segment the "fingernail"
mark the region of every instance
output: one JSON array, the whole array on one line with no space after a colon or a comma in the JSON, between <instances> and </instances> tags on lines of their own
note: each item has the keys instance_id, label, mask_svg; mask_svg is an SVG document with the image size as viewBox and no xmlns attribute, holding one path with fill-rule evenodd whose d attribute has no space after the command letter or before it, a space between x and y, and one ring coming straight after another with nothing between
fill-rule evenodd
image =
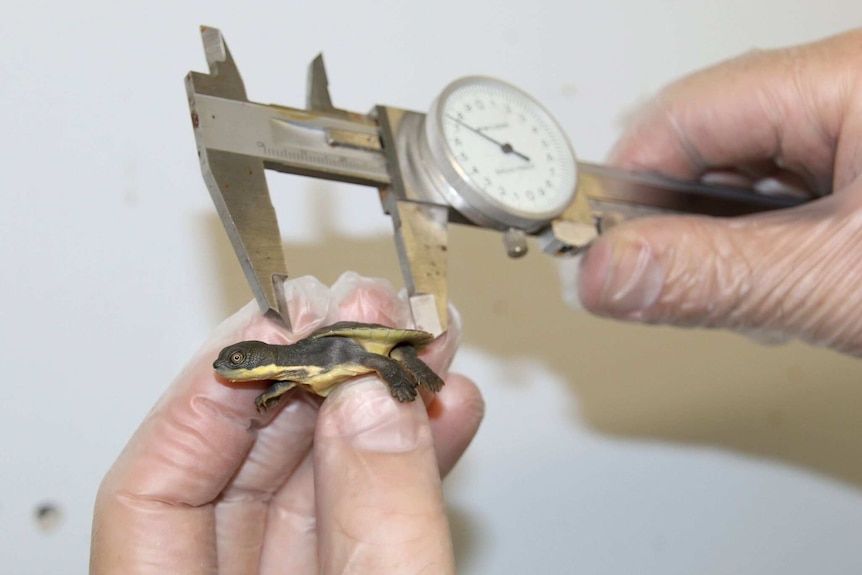
<instances>
[{"instance_id":1,"label":"fingernail","mask_svg":"<svg viewBox=\"0 0 862 575\"><path fill-rule=\"evenodd\" d=\"M413 411L414 403L398 403L392 396L387 386L375 378L362 378L343 385L336 389L324 404L321 412L320 431L324 436L335 437L348 441L358 450L380 452L402 452L416 449L422 436L420 420Z\"/></svg>"},{"instance_id":2,"label":"fingernail","mask_svg":"<svg viewBox=\"0 0 862 575\"><path fill-rule=\"evenodd\" d=\"M630 238L622 236L610 245L599 244L599 249L608 250L603 254L591 254L590 257L604 258L605 279L601 292L602 310L613 316L626 319L638 319L643 311L653 305L658 299L664 284L665 274L660 264L654 257L653 252L649 245L637 237Z\"/></svg>"}]
</instances>

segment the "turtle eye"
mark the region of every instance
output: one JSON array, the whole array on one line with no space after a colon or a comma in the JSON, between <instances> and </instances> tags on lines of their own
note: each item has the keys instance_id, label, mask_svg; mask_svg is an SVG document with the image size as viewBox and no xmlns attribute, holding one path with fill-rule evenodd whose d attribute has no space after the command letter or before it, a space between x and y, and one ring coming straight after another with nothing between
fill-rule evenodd
<instances>
[{"instance_id":1,"label":"turtle eye","mask_svg":"<svg viewBox=\"0 0 862 575\"><path fill-rule=\"evenodd\" d=\"M235 365L242 363L245 358L244 352L240 351L234 351L229 358L230 362Z\"/></svg>"}]
</instances>

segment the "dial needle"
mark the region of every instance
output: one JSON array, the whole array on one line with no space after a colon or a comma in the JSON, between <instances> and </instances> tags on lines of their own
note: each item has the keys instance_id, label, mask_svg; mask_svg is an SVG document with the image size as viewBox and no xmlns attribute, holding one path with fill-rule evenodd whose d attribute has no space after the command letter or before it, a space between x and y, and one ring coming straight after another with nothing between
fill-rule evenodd
<instances>
[{"instance_id":1,"label":"dial needle","mask_svg":"<svg viewBox=\"0 0 862 575\"><path fill-rule=\"evenodd\" d=\"M512 154L517 156L528 162L530 161L530 158L524 154L514 149L510 143L501 143L478 129L470 126L466 124L457 118L447 114L446 117L465 128L479 135L499 147L504 154Z\"/></svg>"}]
</instances>

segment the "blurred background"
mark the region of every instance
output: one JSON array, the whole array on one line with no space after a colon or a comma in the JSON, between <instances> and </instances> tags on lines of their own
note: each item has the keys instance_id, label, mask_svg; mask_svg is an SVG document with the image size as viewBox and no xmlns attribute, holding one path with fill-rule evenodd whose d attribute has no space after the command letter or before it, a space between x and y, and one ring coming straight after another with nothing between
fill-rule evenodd
<instances>
[{"instance_id":1,"label":"blurred background","mask_svg":"<svg viewBox=\"0 0 862 575\"><path fill-rule=\"evenodd\" d=\"M11 574L80 573L86 571L92 506L99 481L136 426L210 330L252 297L201 179L182 81L188 70L206 71L198 25L217 26L224 32L252 100L303 106L307 63L319 52L325 53L334 103L362 112L379 103L424 111L443 86L459 76L482 73L508 80L536 96L557 116L582 159L600 161L616 138L626 114L667 82L683 74L752 49L802 43L841 31L862 21L862 4L855 0L709 0L495 1L137 2L8 2L0 12L0 297L0 571ZM797 344L767 347L735 335L626 325L590 317L561 303L556 263L536 250L520 261L507 260L497 234L453 227L450 242L450 296L465 318L464 344L454 367L478 380L487 400L487 418L471 449L445 483L461 573L720 574L846 574L862 572L862 417L862 363ZM291 273L332 281L347 269L402 284L388 221L373 190L270 173Z\"/></svg>"}]
</instances>

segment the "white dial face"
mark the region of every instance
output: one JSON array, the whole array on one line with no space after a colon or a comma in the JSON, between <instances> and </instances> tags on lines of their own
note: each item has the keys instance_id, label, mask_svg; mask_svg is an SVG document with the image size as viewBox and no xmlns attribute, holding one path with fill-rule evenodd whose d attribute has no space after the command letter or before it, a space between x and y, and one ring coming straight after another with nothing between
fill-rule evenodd
<instances>
[{"instance_id":1,"label":"white dial face","mask_svg":"<svg viewBox=\"0 0 862 575\"><path fill-rule=\"evenodd\" d=\"M507 84L490 79L478 78L453 89L440 103L439 116L444 138L461 175L476 192L504 211L527 217L553 217L570 203L574 192L576 173L575 159L565 135L544 109L530 97Z\"/></svg>"}]
</instances>

